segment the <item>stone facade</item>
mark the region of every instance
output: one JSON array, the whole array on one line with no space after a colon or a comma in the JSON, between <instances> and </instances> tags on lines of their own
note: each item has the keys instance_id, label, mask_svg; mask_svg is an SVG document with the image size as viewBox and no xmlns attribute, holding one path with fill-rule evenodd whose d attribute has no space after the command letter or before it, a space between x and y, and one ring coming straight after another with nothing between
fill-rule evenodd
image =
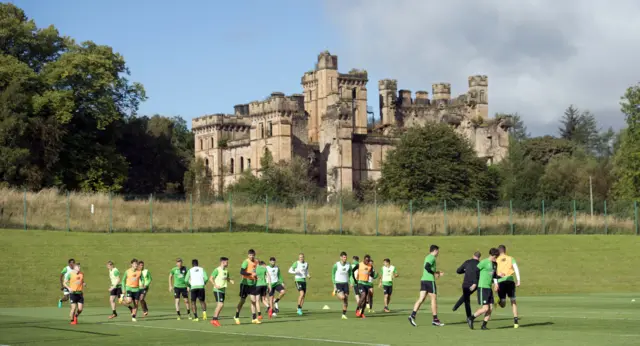
<instances>
[{"instance_id":1,"label":"stone facade","mask_svg":"<svg viewBox=\"0 0 640 346\"><path fill-rule=\"evenodd\" d=\"M380 120L375 126L368 124L367 89L368 76L366 71L353 69L347 73L338 73L338 57L324 51L319 55L315 69L304 74L301 80L303 93L289 96L274 91L266 100L234 106L234 114L214 114L193 119L192 128L195 134L195 156L203 158L211 176L214 190L218 191L235 182L245 169L256 174L260 168L260 159L266 150L270 151L275 161L289 161L295 156L302 157L315 165L320 175L318 182L330 192L353 189L360 181L380 178L381 165L388 150L392 149L401 130L430 122L446 122L470 140L479 156L486 159L488 164L497 163L505 157L508 147L509 118L488 118L488 76L477 75L468 77L468 91L452 99L450 83L437 83L432 85L432 99L426 91L417 91L414 98L410 90L398 90L396 80L388 79L378 81Z\"/></svg>"}]
</instances>

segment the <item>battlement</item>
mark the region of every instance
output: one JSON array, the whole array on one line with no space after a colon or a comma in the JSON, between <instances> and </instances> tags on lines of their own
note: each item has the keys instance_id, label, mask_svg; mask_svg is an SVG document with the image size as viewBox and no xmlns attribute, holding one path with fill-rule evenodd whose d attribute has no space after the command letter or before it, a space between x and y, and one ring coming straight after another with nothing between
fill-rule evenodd
<instances>
[{"instance_id":1,"label":"battlement","mask_svg":"<svg viewBox=\"0 0 640 346\"><path fill-rule=\"evenodd\" d=\"M337 55L331 55L329 51L324 51L318 55L317 63L316 66L316 70L320 70L327 69L337 70L338 68L338 59Z\"/></svg>"},{"instance_id":2,"label":"battlement","mask_svg":"<svg viewBox=\"0 0 640 346\"><path fill-rule=\"evenodd\" d=\"M445 94L450 95L451 93L451 87L450 83L436 83L432 85L432 92L434 96L440 94Z\"/></svg>"},{"instance_id":3,"label":"battlement","mask_svg":"<svg viewBox=\"0 0 640 346\"><path fill-rule=\"evenodd\" d=\"M227 114L218 113L216 114L208 115L192 119L192 129L196 130L197 129L211 126L226 125L243 126L241 127L247 126L247 127L251 126L249 118L244 116L239 116Z\"/></svg>"},{"instance_id":4,"label":"battlement","mask_svg":"<svg viewBox=\"0 0 640 346\"><path fill-rule=\"evenodd\" d=\"M412 104L413 102L412 98L412 94L410 90L403 89L399 91L398 98L401 102L401 106L408 106Z\"/></svg>"},{"instance_id":5,"label":"battlement","mask_svg":"<svg viewBox=\"0 0 640 346\"><path fill-rule=\"evenodd\" d=\"M429 94L427 91L417 91L416 90L414 103L417 105L430 105Z\"/></svg>"},{"instance_id":6,"label":"battlement","mask_svg":"<svg viewBox=\"0 0 640 346\"><path fill-rule=\"evenodd\" d=\"M249 105L247 104L240 104L234 106L234 114L237 116L245 116L249 115Z\"/></svg>"},{"instance_id":7,"label":"battlement","mask_svg":"<svg viewBox=\"0 0 640 346\"><path fill-rule=\"evenodd\" d=\"M469 76L468 79L468 83L469 87L482 86L486 87L487 85L488 87L488 77L485 75L475 75L473 76Z\"/></svg>"},{"instance_id":8,"label":"battlement","mask_svg":"<svg viewBox=\"0 0 640 346\"><path fill-rule=\"evenodd\" d=\"M397 80L393 79L382 79L384 80L379 80L378 85L380 90L397 90Z\"/></svg>"},{"instance_id":9,"label":"battlement","mask_svg":"<svg viewBox=\"0 0 640 346\"><path fill-rule=\"evenodd\" d=\"M249 104L249 116L257 116L277 112L294 113L304 111L304 100L302 95L285 96L285 94L281 92L273 92L268 98L263 101L254 101Z\"/></svg>"}]
</instances>

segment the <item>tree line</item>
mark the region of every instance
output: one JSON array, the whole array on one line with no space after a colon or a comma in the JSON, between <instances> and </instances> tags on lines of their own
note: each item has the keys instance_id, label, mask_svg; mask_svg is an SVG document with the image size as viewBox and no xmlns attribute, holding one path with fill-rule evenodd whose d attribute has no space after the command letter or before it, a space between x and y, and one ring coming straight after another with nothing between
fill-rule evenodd
<instances>
[{"instance_id":1,"label":"tree line","mask_svg":"<svg viewBox=\"0 0 640 346\"><path fill-rule=\"evenodd\" d=\"M0 152L0 187L24 187L32 190L53 187L63 190L113 192L129 194L167 193L172 194L193 194L203 198L213 197L210 173L202 160L194 160L194 137L183 118L158 115L142 116L137 114L139 106L147 97L143 85L129 80L130 74L124 58L110 47L89 41L79 43L59 33L54 26L39 29L18 6L1 3L0 8ZM361 182L353 193L341 193L343 198L355 201L424 202L443 199L496 201L501 200L537 200L588 199L592 192L596 200L629 200L640 198L640 83L628 88L621 98L621 112L626 120L626 127L619 131L600 128L593 113L573 105L560 114L557 134L532 138L519 114L511 114L514 126L510 130L510 143L507 158L498 164L489 166L476 156L472 145L448 125L432 124L406 130L383 164L381 180ZM263 201L266 196L286 204L294 204L304 200L327 200L326 191L318 187L318 171L303 159L295 159L290 162L277 162L266 152L258 177L245 172L235 185L226 187L223 196L230 192L251 202Z\"/></svg>"}]
</instances>

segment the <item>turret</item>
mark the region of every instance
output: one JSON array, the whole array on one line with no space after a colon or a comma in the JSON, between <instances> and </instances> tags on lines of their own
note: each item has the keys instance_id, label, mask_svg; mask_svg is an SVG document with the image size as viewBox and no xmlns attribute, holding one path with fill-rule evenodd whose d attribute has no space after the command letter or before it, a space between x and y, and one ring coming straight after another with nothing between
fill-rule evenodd
<instances>
[{"instance_id":1,"label":"turret","mask_svg":"<svg viewBox=\"0 0 640 346\"><path fill-rule=\"evenodd\" d=\"M397 99L397 81L394 79L385 79L379 81L379 103L381 120L382 124L388 125L395 124L395 114Z\"/></svg>"}]
</instances>

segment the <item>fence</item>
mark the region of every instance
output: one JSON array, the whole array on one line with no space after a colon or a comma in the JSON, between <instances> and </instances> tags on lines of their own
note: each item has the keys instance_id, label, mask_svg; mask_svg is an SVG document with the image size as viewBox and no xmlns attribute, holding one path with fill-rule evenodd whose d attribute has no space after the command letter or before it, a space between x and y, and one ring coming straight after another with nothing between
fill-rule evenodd
<instances>
[{"instance_id":1,"label":"fence","mask_svg":"<svg viewBox=\"0 0 640 346\"><path fill-rule=\"evenodd\" d=\"M53 190L45 190L35 193L0 188L0 228L100 232L250 232L367 235L477 235L568 234L638 234L638 201L597 201L592 204L587 201L509 201L489 202L481 201L427 200L390 203L379 201L364 203L345 197L330 203L303 200L293 205L265 197L258 201L230 194L223 199L197 203L192 196L135 196L104 194L64 193Z\"/></svg>"}]
</instances>

